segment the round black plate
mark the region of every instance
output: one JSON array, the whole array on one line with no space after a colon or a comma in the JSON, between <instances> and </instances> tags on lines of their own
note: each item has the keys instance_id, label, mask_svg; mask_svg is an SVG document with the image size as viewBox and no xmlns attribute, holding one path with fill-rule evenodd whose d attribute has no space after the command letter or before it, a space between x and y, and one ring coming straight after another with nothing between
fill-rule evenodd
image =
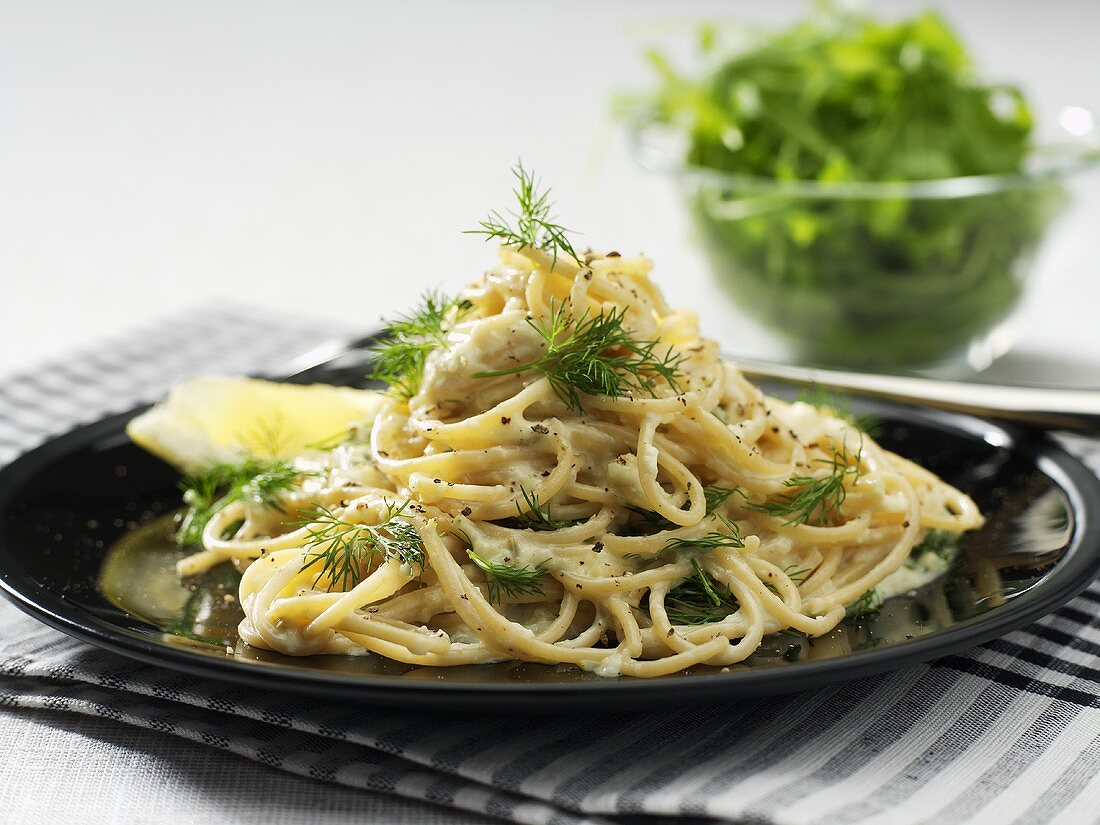
<instances>
[{"instance_id":1,"label":"round black plate","mask_svg":"<svg viewBox=\"0 0 1100 825\"><path fill-rule=\"evenodd\" d=\"M695 672L649 680L600 678L574 670L519 663L450 669L388 667L371 657L318 657L298 659L253 651L228 657L223 647L186 644L109 603L96 587L106 550L125 533L178 507L177 473L129 442L123 430L132 413L113 417L50 441L0 471L0 588L16 605L47 624L84 641L154 664L258 687L393 705L500 710L546 710L604 700L600 707L632 708L668 702L701 702L802 690L873 674L960 651L1024 625L1058 608L1086 587L1100 569L1100 480L1045 436L966 416L868 401L856 407L879 416L879 442L927 467L974 496L989 519L984 529L968 535L955 567L927 593L887 602L917 624L914 633L875 635L875 617L847 629L842 655L810 660L777 652L749 667ZM346 377L335 373L328 376L336 384Z\"/></svg>"}]
</instances>

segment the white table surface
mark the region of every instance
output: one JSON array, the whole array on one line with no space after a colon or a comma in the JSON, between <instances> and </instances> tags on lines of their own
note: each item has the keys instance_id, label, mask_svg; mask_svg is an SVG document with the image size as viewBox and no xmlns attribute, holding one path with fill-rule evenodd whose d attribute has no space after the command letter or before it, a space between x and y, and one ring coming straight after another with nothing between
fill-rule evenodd
<instances>
[{"instance_id":1,"label":"white table surface","mask_svg":"<svg viewBox=\"0 0 1100 825\"><path fill-rule=\"evenodd\" d=\"M649 253L676 303L697 307L706 332L731 350L766 354L774 349L755 326L744 321L712 281L666 184L636 168L607 114L610 92L643 79L640 50L658 37L686 40L693 19L751 9L756 18L788 19L804 7L800 3L626 0L594 2L296 2L0 0L0 378L189 307L230 301L283 312L289 308L366 330L431 286L462 283L492 263L492 249L462 233L491 208L508 205L509 167L518 155L554 186L562 219L594 246ZM90 720L37 713L0 716L0 774L24 779L1 783L0 808L29 823L98 809L116 821L168 821L181 792L211 821L291 821L303 811L327 818L398 821L375 799L289 777L153 733L123 731ZM956 1L949 10L990 77L1020 80L1045 119L1067 103L1100 109L1100 2ZM1100 277L1100 181L1094 181L1083 208L1039 263L1040 289L1028 303L1019 349L996 368L1003 377L1100 382ZM288 793L257 793L244 808L227 799L217 777L228 771L256 772L254 788L286 787ZM100 781L62 782L51 768L61 759L82 764ZM408 822L429 821L433 813L405 807ZM918 7L913 1L880 4L898 14Z\"/></svg>"},{"instance_id":2,"label":"white table surface","mask_svg":"<svg viewBox=\"0 0 1100 825\"><path fill-rule=\"evenodd\" d=\"M774 349L755 325L745 321L713 282L666 182L637 169L607 113L610 93L648 78L639 53L654 40L685 47L697 19L751 9L755 18L788 19L804 7L796 2L749 3L636 0L546 2L188 2L0 0L0 376L54 358L188 305L234 301L328 317L370 329L382 314L406 307L427 287L465 282L492 262L492 249L460 231L509 201L509 167L519 155L553 185L563 221L596 247L649 253L677 303L698 308L706 332L731 351L768 354ZM969 0L951 4L951 16L973 46L987 77L1020 80L1044 120L1069 103L1100 109L1100 2ZM1065 376L1087 380L1100 356L1100 325L1093 320L1100 298L1100 232L1100 181L1093 181L1091 201L1038 264L1040 290L1027 305L1019 353L1000 370L1049 378L1052 359ZM908 0L881 4L894 14L919 7Z\"/></svg>"}]
</instances>

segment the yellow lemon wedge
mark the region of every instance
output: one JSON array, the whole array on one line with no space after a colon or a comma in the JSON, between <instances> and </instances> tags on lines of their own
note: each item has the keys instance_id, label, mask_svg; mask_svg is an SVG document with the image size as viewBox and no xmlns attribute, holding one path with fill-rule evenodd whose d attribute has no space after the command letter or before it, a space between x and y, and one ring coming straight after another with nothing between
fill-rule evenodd
<instances>
[{"instance_id":1,"label":"yellow lemon wedge","mask_svg":"<svg viewBox=\"0 0 1100 825\"><path fill-rule=\"evenodd\" d=\"M243 456L279 459L289 458L310 445L340 437L352 426L372 419L384 400L381 392L323 385L296 385L239 377L204 376L191 378L178 383L160 403L130 421L125 431L135 443L185 472L195 472L214 463L239 460Z\"/></svg>"}]
</instances>

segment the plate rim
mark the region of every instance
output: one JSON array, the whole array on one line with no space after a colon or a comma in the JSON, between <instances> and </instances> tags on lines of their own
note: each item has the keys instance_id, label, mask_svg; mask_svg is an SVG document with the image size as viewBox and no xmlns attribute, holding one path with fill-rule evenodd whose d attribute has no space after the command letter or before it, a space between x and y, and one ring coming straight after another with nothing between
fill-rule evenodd
<instances>
[{"instance_id":1,"label":"plate rim","mask_svg":"<svg viewBox=\"0 0 1100 825\"><path fill-rule=\"evenodd\" d=\"M1007 448L1022 454L1065 493L1077 526L1064 556L1042 580L1000 607L937 632L883 647L780 667L701 674L674 674L654 679L617 678L568 682L468 682L350 674L329 671L299 669L280 664L215 656L177 647L109 622L10 566L19 554L0 544L0 594L25 613L73 638L142 662L206 678L265 689L398 706L420 706L445 697L452 707L477 708L490 701L497 710L566 708L595 699L615 699L630 703L624 710L665 702L671 694L684 704L797 692L875 675L973 648L1054 612L1087 588L1100 572L1100 478L1046 433L968 415L918 406L860 398L868 407L885 409L916 423L976 436L998 447L989 437L1007 439ZM0 469L0 518L4 518L24 483L68 453L122 432L126 421L148 408L148 404L81 425L45 441Z\"/></svg>"}]
</instances>

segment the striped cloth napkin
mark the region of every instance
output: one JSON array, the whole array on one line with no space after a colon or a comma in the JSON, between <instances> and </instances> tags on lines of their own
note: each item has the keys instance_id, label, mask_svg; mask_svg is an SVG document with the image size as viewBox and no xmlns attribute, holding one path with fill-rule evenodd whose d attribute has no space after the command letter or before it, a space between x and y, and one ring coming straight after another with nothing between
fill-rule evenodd
<instances>
[{"instance_id":1,"label":"striped cloth napkin","mask_svg":"<svg viewBox=\"0 0 1100 825\"><path fill-rule=\"evenodd\" d=\"M898 825L910 823L1100 823L1100 583L1069 605L1034 625L966 653L823 690L708 707L625 714L594 706L586 715L494 716L359 707L202 681L97 650L40 625L6 604L0 606L0 706L83 713L169 733L306 777L449 806L457 823L487 817L522 823L635 823L721 821L752 823ZM0 382L0 463L75 425L159 396L174 379L190 373L270 370L325 339L321 330L244 313L190 315L112 346ZM1100 449L1079 440L1071 446L1100 471Z\"/></svg>"}]
</instances>

